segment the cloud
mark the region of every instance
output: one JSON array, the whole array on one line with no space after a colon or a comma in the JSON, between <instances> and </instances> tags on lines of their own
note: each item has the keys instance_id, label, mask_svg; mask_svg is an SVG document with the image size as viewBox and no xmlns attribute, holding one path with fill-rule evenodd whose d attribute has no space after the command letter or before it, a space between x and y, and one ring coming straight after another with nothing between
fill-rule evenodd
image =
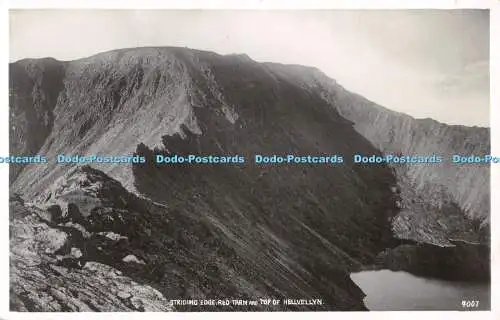
<instances>
[{"instance_id":1,"label":"cloud","mask_svg":"<svg viewBox=\"0 0 500 320\"><path fill-rule=\"evenodd\" d=\"M490 79L489 68L489 61L484 60L471 63L464 66L461 72L442 76L442 79L436 81L436 90L440 93L457 97L461 95L484 95L489 96L489 83Z\"/></svg>"},{"instance_id":2,"label":"cloud","mask_svg":"<svg viewBox=\"0 0 500 320\"><path fill-rule=\"evenodd\" d=\"M11 13L11 32L10 47L11 61L28 57L34 58L51 56L63 60L70 60L117 48L144 46L179 46L214 51L222 54L245 53L255 60L307 65L317 67L349 89L389 108L418 117L431 117L442 122L486 125L489 121L489 65L489 18L486 10L373 10L269 11L169 10L16 10Z\"/></svg>"}]
</instances>

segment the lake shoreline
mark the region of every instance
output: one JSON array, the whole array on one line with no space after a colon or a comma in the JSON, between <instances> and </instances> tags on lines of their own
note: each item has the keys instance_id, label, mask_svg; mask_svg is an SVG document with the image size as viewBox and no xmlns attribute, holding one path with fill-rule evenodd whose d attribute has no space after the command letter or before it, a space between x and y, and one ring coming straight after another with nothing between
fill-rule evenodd
<instances>
[{"instance_id":1,"label":"lake shoreline","mask_svg":"<svg viewBox=\"0 0 500 320\"><path fill-rule=\"evenodd\" d=\"M386 269L381 269L377 270L365 271L351 273L350 278L361 289L365 295L363 302L369 311L480 311L486 311L491 309L491 288L489 284L481 283L451 281L427 278L413 275L404 271L393 271ZM477 305L473 308L467 308L462 305L462 301L477 301Z\"/></svg>"},{"instance_id":2,"label":"lake shoreline","mask_svg":"<svg viewBox=\"0 0 500 320\"><path fill-rule=\"evenodd\" d=\"M372 264L365 265L351 272L350 278L365 294L364 303L368 310L375 311L430 310L464 310L461 304L462 300L480 299L482 305L473 310L490 310L491 294L490 246L482 244L474 244L466 241L452 240L453 246L439 246L408 240L404 240L394 246L381 251Z\"/></svg>"}]
</instances>

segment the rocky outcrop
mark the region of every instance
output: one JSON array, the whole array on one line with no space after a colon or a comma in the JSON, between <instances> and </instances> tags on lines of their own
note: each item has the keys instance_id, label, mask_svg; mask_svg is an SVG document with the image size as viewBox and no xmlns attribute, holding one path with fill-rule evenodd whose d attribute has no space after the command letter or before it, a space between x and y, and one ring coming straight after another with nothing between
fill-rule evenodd
<instances>
[{"instance_id":1,"label":"rocky outcrop","mask_svg":"<svg viewBox=\"0 0 500 320\"><path fill-rule=\"evenodd\" d=\"M456 240L453 247L439 247L427 244L405 244L392 249L386 249L377 257L377 261L380 267L396 271L403 270L419 276L456 281L484 282L487 283L491 280L490 274L491 270L490 251L488 245L474 244Z\"/></svg>"},{"instance_id":2,"label":"rocky outcrop","mask_svg":"<svg viewBox=\"0 0 500 320\"><path fill-rule=\"evenodd\" d=\"M244 176L230 169L231 181L209 170L178 170L185 178L176 185L169 180L158 179L170 187L161 205L154 202L159 193L150 193L151 199L136 196L125 189L115 180L88 166L73 168L26 207L16 202L10 203L13 214L11 248L14 258L11 265L12 283L12 306L14 310L44 311L171 310L170 299L226 299L230 297L246 300L272 297L282 299L294 296L304 299L318 297L324 301L322 306L226 306L226 310L363 310L362 293L349 278L349 270L357 269L390 242L390 228L382 206L378 215L366 208L354 211L327 209L328 204L315 209L320 193L305 192L302 199L290 202L291 197L301 197L299 193L290 196L266 193L282 210L270 210L271 202L266 201L256 182L242 180L239 187L233 184ZM48 210L67 204L77 207L80 215L51 215ZM197 181L202 173L207 179L219 177L222 189ZM140 182L155 168L146 167L133 169ZM221 310L215 307L177 306L176 310ZM255 202L248 202L245 198L253 188ZM343 232L356 226L363 235ZM165 178L170 174L167 169L160 178ZM189 186L191 191L180 189Z\"/></svg>"},{"instance_id":3,"label":"rocky outcrop","mask_svg":"<svg viewBox=\"0 0 500 320\"><path fill-rule=\"evenodd\" d=\"M160 292L150 286L138 283L111 266L95 261L87 261L85 247L81 247L83 235L77 227L53 223L45 219L43 211L34 207L26 207L14 198L10 203L11 217L10 228L11 232L10 241L11 252L10 257L10 306L13 311L53 312L108 311L110 312L127 311L172 311L173 307Z\"/></svg>"}]
</instances>

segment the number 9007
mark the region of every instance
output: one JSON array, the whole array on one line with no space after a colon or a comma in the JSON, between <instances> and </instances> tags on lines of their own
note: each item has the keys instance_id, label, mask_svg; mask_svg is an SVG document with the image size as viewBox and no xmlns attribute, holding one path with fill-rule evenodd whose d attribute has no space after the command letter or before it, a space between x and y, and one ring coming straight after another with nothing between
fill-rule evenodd
<instances>
[{"instance_id":1,"label":"number 9007","mask_svg":"<svg viewBox=\"0 0 500 320\"><path fill-rule=\"evenodd\" d=\"M479 300L462 300L462 302L461 303L463 308L475 308L479 307Z\"/></svg>"}]
</instances>

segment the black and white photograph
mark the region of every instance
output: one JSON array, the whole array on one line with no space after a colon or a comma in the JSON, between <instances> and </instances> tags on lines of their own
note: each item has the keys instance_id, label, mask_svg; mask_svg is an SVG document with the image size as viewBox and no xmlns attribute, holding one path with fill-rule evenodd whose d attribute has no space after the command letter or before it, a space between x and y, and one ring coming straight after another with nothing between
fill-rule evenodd
<instances>
[{"instance_id":1,"label":"black and white photograph","mask_svg":"<svg viewBox=\"0 0 500 320\"><path fill-rule=\"evenodd\" d=\"M315 10L155 9L9 9L8 115L9 153L1 156L0 163L9 169L9 307L11 312L147 312L418 311L491 311L491 168L500 164L500 155L490 151L490 9L333 9Z\"/></svg>"}]
</instances>

